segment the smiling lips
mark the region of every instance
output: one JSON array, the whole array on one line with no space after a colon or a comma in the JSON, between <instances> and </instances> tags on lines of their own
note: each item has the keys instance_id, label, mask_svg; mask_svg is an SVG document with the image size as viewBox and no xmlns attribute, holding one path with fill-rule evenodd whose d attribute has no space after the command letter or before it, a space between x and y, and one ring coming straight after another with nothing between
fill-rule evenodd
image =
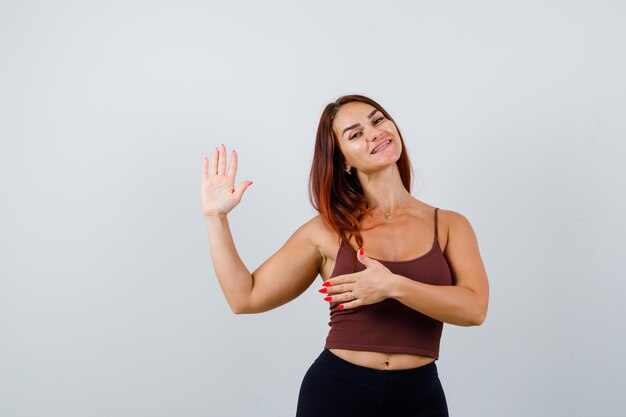
<instances>
[{"instance_id":1,"label":"smiling lips","mask_svg":"<svg viewBox=\"0 0 626 417\"><path fill-rule=\"evenodd\" d=\"M375 154L376 153L380 150L388 145L391 141L391 139L389 139L384 141L375 148L371 153L371 154Z\"/></svg>"}]
</instances>

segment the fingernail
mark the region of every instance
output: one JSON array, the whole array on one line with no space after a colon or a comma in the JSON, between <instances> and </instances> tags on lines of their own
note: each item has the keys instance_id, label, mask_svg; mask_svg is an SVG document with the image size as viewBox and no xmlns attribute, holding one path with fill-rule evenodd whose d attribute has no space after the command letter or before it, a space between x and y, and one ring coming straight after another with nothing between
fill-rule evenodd
<instances>
[{"instance_id":1,"label":"fingernail","mask_svg":"<svg viewBox=\"0 0 626 417\"><path fill-rule=\"evenodd\" d=\"M331 285L329 281L327 281L322 284L322 285L326 287L330 286Z\"/></svg>"},{"instance_id":2,"label":"fingernail","mask_svg":"<svg viewBox=\"0 0 626 417\"><path fill-rule=\"evenodd\" d=\"M359 255L363 255L364 251L363 248L360 248L359 251Z\"/></svg>"},{"instance_id":3,"label":"fingernail","mask_svg":"<svg viewBox=\"0 0 626 417\"><path fill-rule=\"evenodd\" d=\"M328 296L323 299L326 301L331 301L332 299L332 297L330 296Z\"/></svg>"},{"instance_id":4,"label":"fingernail","mask_svg":"<svg viewBox=\"0 0 626 417\"><path fill-rule=\"evenodd\" d=\"M344 307L344 305L342 304L338 306L338 309L343 309Z\"/></svg>"},{"instance_id":5,"label":"fingernail","mask_svg":"<svg viewBox=\"0 0 626 417\"><path fill-rule=\"evenodd\" d=\"M328 289L327 288L323 288L318 291L321 293L327 293Z\"/></svg>"},{"instance_id":6,"label":"fingernail","mask_svg":"<svg viewBox=\"0 0 626 417\"><path fill-rule=\"evenodd\" d=\"M251 180L249 185L252 185L253 181L252 182Z\"/></svg>"}]
</instances>

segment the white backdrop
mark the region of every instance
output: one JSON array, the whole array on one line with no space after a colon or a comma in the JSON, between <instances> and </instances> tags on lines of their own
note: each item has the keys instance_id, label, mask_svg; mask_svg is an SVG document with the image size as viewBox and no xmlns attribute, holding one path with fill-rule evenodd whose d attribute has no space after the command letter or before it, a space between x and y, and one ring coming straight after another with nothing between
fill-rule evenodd
<instances>
[{"instance_id":1,"label":"white backdrop","mask_svg":"<svg viewBox=\"0 0 626 417\"><path fill-rule=\"evenodd\" d=\"M474 226L491 285L490 311L484 326L468 328L445 325L438 365L452 417L623 416L624 334L623 330L625 282L624 248L626 103L626 6L620 1L429 2L319 1L303 3L284 1L0 1L0 417L293 416L302 375L324 346L329 311L314 285L294 302L262 315L232 315L215 278L198 197L202 158L222 142L240 153L240 179L255 181L229 217L238 251L251 271L275 252L298 227L314 215L306 193L316 127L324 105L344 94L365 94L378 101L392 114L403 134L416 174L413 195L429 204L464 214Z\"/></svg>"}]
</instances>

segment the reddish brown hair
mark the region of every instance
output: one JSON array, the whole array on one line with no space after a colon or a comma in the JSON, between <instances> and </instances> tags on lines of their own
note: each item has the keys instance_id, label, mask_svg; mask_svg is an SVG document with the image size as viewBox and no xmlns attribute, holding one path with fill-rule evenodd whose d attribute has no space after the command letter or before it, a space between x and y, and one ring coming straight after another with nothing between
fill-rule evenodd
<instances>
[{"instance_id":1,"label":"reddish brown hair","mask_svg":"<svg viewBox=\"0 0 626 417\"><path fill-rule=\"evenodd\" d=\"M357 101L371 105L383 113L385 117L395 123L391 117L380 105L370 98L359 95L344 95L325 107L320 119L317 132L313 159L309 181L309 198L313 206L320 214L330 227L338 233L341 239L348 243L351 236L355 236L357 242L360 248L363 243L359 228L361 220L370 210L369 203L363 194L362 188L357 176L347 174L343 168L345 159L340 149L332 127L333 120L339 109L346 103ZM402 153L396 163L404 186L410 193L412 169L400 130L397 128L402 146Z\"/></svg>"}]
</instances>

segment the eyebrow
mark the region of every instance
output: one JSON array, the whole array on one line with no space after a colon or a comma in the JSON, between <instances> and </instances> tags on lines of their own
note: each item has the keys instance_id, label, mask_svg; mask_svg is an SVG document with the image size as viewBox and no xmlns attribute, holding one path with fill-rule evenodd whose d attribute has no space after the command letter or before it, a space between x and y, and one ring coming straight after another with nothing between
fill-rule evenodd
<instances>
[{"instance_id":1,"label":"eyebrow","mask_svg":"<svg viewBox=\"0 0 626 417\"><path fill-rule=\"evenodd\" d=\"M345 133L345 132L354 128L360 126L360 123L355 123L357 124L354 124L345 128L342 133L342 137ZM378 109L374 109L367 117L369 120L378 110Z\"/></svg>"}]
</instances>

